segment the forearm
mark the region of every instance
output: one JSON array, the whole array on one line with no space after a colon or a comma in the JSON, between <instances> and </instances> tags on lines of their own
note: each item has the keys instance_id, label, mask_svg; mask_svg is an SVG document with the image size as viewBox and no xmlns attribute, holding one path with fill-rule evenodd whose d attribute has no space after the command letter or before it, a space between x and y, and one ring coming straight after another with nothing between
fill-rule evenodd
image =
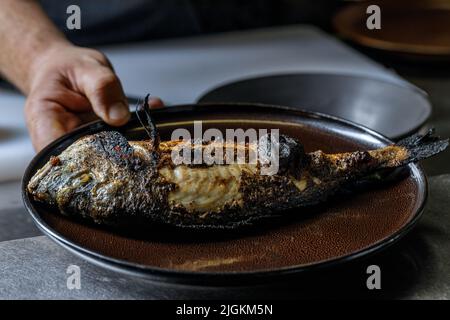
<instances>
[{"instance_id":1,"label":"forearm","mask_svg":"<svg viewBox=\"0 0 450 320\"><path fill-rule=\"evenodd\" d=\"M28 94L32 80L31 76L38 65L39 58L48 50L61 46L69 45L63 34L55 27L45 14L37 2L33 0L0 0L0 73L19 88L23 93Z\"/></svg>"}]
</instances>

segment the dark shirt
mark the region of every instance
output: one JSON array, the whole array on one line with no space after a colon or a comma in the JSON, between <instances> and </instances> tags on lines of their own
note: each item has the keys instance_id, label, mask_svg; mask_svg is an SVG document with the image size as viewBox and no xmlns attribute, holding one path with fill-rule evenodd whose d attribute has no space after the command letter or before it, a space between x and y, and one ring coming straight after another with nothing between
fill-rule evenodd
<instances>
[{"instance_id":1,"label":"dark shirt","mask_svg":"<svg viewBox=\"0 0 450 320\"><path fill-rule=\"evenodd\" d=\"M92 45L184 36L270 26L273 25L306 22L322 23L327 20L334 7L335 0L249 0L245 1L231 0L40 0L41 5L52 20L67 36L70 40L80 45ZM67 30L66 21L69 16L66 12L68 6L74 4L81 8L81 30Z\"/></svg>"}]
</instances>

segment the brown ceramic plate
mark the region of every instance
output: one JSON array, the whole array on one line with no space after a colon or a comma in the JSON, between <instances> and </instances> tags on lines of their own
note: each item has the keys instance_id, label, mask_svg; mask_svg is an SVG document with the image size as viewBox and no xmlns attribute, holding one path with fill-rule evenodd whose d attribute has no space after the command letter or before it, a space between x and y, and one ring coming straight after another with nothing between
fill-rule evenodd
<instances>
[{"instance_id":1,"label":"brown ceramic plate","mask_svg":"<svg viewBox=\"0 0 450 320\"><path fill-rule=\"evenodd\" d=\"M368 47L402 55L406 57L429 59L450 59L450 30L449 26L450 16L450 3L446 0L431 0L417 1L403 0L399 1L377 0L378 1L365 2L349 5L337 13L333 22L335 29L344 37L361 45ZM366 27L366 21L369 16L366 12L368 5L377 4L381 10L381 30L371 30Z\"/></svg>"},{"instance_id":2,"label":"brown ceramic plate","mask_svg":"<svg viewBox=\"0 0 450 320\"><path fill-rule=\"evenodd\" d=\"M406 168L407 176L401 179L333 200L313 212L302 210L289 212L289 218L271 221L256 227L229 234L188 233L172 229L160 229L144 235L131 232L121 233L66 218L33 201L24 190L31 176L52 156L59 153L71 143L82 136L111 128L101 122L94 122L62 137L40 152L32 161L25 173L22 188L24 203L38 226L51 238L69 250L96 264L112 269L160 281L196 284L234 284L249 281L266 281L273 278L303 272L352 260L389 246L410 230L421 214L426 197L426 179L419 166L411 164ZM307 151L321 149L326 152L350 151L380 147L390 143L386 138L364 127L332 117L285 107L268 106L253 104L206 104L174 107L154 111L153 116L164 139L168 138L173 129L181 127L191 128L193 120L203 120L203 130L209 127L228 128L278 128L281 132L298 138L304 145ZM135 118L127 125L119 130L133 139L146 136Z\"/></svg>"}]
</instances>

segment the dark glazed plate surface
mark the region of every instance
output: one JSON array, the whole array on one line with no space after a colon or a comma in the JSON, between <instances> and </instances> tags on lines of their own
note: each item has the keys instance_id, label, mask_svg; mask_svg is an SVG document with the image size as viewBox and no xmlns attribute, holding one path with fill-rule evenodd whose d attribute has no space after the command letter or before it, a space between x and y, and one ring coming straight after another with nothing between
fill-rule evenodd
<instances>
[{"instance_id":1,"label":"dark glazed plate surface","mask_svg":"<svg viewBox=\"0 0 450 320\"><path fill-rule=\"evenodd\" d=\"M426 94L419 89L411 85L404 86L384 81L358 76L321 73L297 73L266 76L240 80L223 85L211 90L199 99L199 103L236 102L242 102L261 103L294 107L310 111L329 114L361 124L378 132L392 139L397 139L415 131L426 122L431 113L431 106Z\"/></svg>"},{"instance_id":2,"label":"dark glazed plate surface","mask_svg":"<svg viewBox=\"0 0 450 320\"><path fill-rule=\"evenodd\" d=\"M184 234L176 230L155 230L146 235L120 234L108 230L74 221L52 212L30 199L25 189L30 178L51 156L59 153L79 137L110 128L101 122L96 122L78 129L54 142L36 156L25 173L23 183L23 195L24 203L37 224L48 236L66 248L92 262L115 270L145 277L153 280L194 284L240 284L247 281L265 281L280 276L303 272L352 260L386 247L408 232L420 216L426 197L426 180L420 168L415 165L408 165L409 174L405 179L333 200L313 213L304 210L290 211L290 218L231 234ZM190 128L193 120L204 120L203 129L210 127L227 128L256 128L277 129L301 140L307 151L321 149L327 152L350 151L383 146L391 142L376 133L354 124L327 116L280 107L244 104L214 104L210 105L174 107L152 113L164 138L169 138L172 129L182 127ZM131 138L145 137L135 118L120 130Z\"/></svg>"}]
</instances>

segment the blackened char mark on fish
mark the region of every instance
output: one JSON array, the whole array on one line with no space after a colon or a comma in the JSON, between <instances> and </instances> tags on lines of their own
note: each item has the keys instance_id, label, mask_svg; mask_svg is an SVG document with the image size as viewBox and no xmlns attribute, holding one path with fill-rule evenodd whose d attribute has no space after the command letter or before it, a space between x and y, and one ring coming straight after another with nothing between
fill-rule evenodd
<instances>
[{"instance_id":1,"label":"blackened char mark on fish","mask_svg":"<svg viewBox=\"0 0 450 320\"><path fill-rule=\"evenodd\" d=\"M302 169L304 168L308 161L308 159L305 153L303 145L297 140L288 136L284 135L279 135L278 153L278 157L279 169L278 174L283 175L293 175L296 179L300 177ZM259 154L269 159L272 158L272 139L270 133L266 139L260 139L258 147Z\"/></svg>"},{"instance_id":2,"label":"blackened char mark on fish","mask_svg":"<svg viewBox=\"0 0 450 320\"><path fill-rule=\"evenodd\" d=\"M122 166L127 167L132 170L136 171L142 168L143 164L142 160L138 157L135 157L133 147L129 144L127 140L123 135L116 131L105 131L93 135L93 144L96 149L100 152L105 153L106 157L111 160L118 165Z\"/></svg>"},{"instance_id":3,"label":"blackened char mark on fish","mask_svg":"<svg viewBox=\"0 0 450 320\"><path fill-rule=\"evenodd\" d=\"M307 162L303 145L297 140L293 138L283 135L280 136L279 161L279 168L281 174L288 173L296 178L300 177L302 170Z\"/></svg>"},{"instance_id":4,"label":"blackened char mark on fish","mask_svg":"<svg viewBox=\"0 0 450 320\"><path fill-rule=\"evenodd\" d=\"M325 181L332 179L350 179L366 173L367 169L374 167L376 160L366 151L358 151L346 154L346 156L338 157L334 157L326 154L321 151L317 151L309 154L309 168L312 175L324 180Z\"/></svg>"}]
</instances>

